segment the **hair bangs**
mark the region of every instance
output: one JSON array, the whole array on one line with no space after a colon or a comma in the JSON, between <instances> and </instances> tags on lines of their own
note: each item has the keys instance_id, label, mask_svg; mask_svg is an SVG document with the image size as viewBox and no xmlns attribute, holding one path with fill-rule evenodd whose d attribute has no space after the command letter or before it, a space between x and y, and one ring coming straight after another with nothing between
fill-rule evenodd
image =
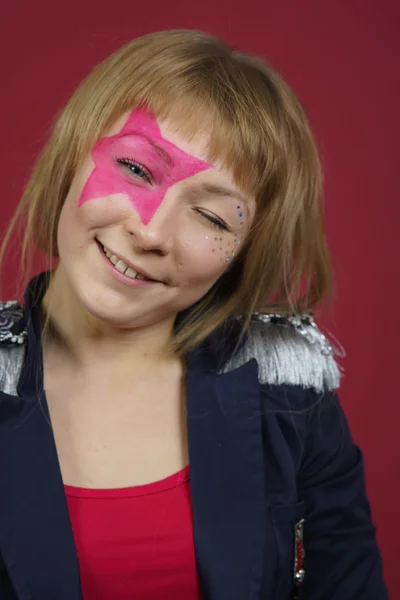
<instances>
[{"instance_id":1,"label":"hair bangs","mask_svg":"<svg viewBox=\"0 0 400 600\"><path fill-rule=\"evenodd\" d=\"M216 164L231 173L236 184L245 193L257 198L267 181L271 181L273 167L270 158L276 154L272 148L271 136L266 137L264 109L260 104L258 111L250 110L243 102L243 96L240 89L236 89L225 71L216 78L214 71L193 78L184 73L173 74L170 78L155 78L133 99L127 101L124 110L131 110L134 106L142 105L152 112L158 119L168 121L170 127L184 137L190 142L209 134L206 144L206 160L212 164Z\"/></svg>"}]
</instances>

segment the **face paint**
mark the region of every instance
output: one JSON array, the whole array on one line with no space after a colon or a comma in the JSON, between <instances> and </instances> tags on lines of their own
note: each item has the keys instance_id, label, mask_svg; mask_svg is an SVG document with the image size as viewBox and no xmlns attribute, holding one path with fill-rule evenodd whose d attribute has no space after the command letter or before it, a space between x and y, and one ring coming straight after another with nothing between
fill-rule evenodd
<instances>
[{"instance_id":1,"label":"face paint","mask_svg":"<svg viewBox=\"0 0 400 600\"><path fill-rule=\"evenodd\" d=\"M225 258L225 262L228 262L235 257L236 251L231 248L230 249L231 243L230 240L225 248L220 245L219 250L223 253L224 248L225 250L225 255L229 255L220 258L220 262L223 262L223 258ZM235 234L231 245L238 244L242 241L237 239L237 234ZM243 217L243 210L239 204L237 208L240 219ZM213 240L222 242L223 238L222 237L218 238L216 236ZM241 220L240 224L242 225L243 223ZM214 250L211 251L214 252Z\"/></svg>"},{"instance_id":2,"label":"face paint","mask_svg":"<svg viewBox=\"0 0 400 600\"><path fill-rule=\"evenodd\" d=\"M130 115L122 130L116 135L99 139L92 151L92 156L95 166L86 183L79 201L79 206L91 199L102 198L119 193L125 194L139 215L144 225L148 224L162 202L169 187L204 170L212 168L211 164L196 158L163 138L156 120L153 115L142 109L136 109ZM116 159L136 161L152 174L153 182L149 183L130 172L128 168L118 163Z\"/></svg>"}]
</instances>

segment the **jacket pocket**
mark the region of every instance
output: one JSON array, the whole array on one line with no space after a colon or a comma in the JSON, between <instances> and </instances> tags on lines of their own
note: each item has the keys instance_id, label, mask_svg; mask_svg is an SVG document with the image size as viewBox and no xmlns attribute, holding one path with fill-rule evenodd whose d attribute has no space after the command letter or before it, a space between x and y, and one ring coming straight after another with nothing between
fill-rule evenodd
<instances>
[{"instance_id":1,"label":"jacket pocket","mask_svg":"<svg viewBox=\"0 0 400 600\"><path fill-rule=\"evenodd\" d=\"M301 589L304 576L303 562L304 558L303 533L304 526L305 506L304 501L285 505L273 505L269 507L272 522L276 540L277 550L277 568L275 600L293 600L301 598Z\"/></svg>"}]
</instances>

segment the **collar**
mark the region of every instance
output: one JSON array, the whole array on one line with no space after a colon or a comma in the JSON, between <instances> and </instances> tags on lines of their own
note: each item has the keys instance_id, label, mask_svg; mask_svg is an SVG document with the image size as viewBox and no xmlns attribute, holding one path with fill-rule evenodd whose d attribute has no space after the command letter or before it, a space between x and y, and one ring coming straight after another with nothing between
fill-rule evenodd
<instances>
[{"instance_id":1,"label":"collar","mask_svg":"<svg viewBox=\"0 0 400 600\"><path fill-rule=\"evenodd\" d=\"M38 385L42 386L43 378L42 344L41 339L41 325L40 320L42 299L49 284L51 275L51 271L46 271L36 276L29 282L24 295L24 319L27 332L26 355L17 387L17 393L21 396L29 396L36 393L42 393Z\"/></svg>"}]
</instances>

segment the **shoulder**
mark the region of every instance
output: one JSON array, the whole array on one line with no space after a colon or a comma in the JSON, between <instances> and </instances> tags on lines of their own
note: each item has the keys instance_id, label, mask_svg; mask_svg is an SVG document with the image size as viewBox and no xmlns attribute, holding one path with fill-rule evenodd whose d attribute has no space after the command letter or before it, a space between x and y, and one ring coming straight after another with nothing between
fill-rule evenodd
<instances>
[{"instance_id":1,"label":"shoulder","mask_svg":"<svg viewBox=\"0 0 400 600\"><path fill-rule=\"evenodd\" d=\"M244 341L230 359L225 364L221 372L228 372L243 365L251 359L255 359L258 364L258 376L260 384L280 385L284 386L288 385L312 390L318 393L335 390L340 386L341 368L335 359L335 355L343 356L342 351L335 347L317 325L311 314L296 316L286 316L262 313L255 313L252 317Z\"/></svg>"},{"instance_id":2,"label":"shoulder","mask_svg":"<svg viewBox=\"0 0 400 600\"><path fill-rule=\"evenodd\" d=\"M23 344L27 335L23 306L18 301L12 300L7 301L0 301L0 347L3 348Z\"/></svg>"},{"instance_id":3,"label":"shoulder","mask_svg":"<svg viewBox=\"0 0 400 600\"><path fill-rule=\"evenodd\" d=\"M16 383L22 363L24 354L24 344L27 334L24 311L23 306L16 301L11 300L9 301L0 301L0 390L9 394L15 394Z\"/></svg>"}]
</instances>

